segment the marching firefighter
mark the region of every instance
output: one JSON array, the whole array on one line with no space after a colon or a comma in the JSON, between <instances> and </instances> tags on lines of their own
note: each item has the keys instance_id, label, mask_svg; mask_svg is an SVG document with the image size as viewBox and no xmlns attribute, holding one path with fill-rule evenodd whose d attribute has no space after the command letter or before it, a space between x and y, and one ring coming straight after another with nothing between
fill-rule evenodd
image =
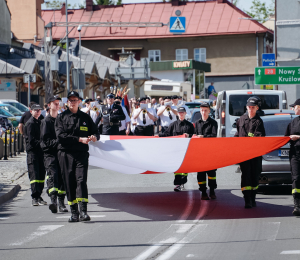
<instances>
[{"instance_id":1,"label":"marching firefighter","mask_svg":"<svg viewBox=\"0 0 300 260\"><path fill-rule=\"evenodd\" d=\"M194 135L199 137L200 138L216 137L217 135L217 130L218 126L216 121L209 116L210 112L210 106L208 103L204 102L200 105L200 110L201 118L197 121L195 123L195 133ZM202 200L216 199L215 190L217 188L216 175L216 170L210 170L212 171L198 172L197 174L197 178L200 192L201 191L202 192L201 199ZM207 174L208 181L208 185L210 189L210 194L209 197L206 191L207 187L206 186L206 176Z\"/></svg>"},{"instance_id":2,"label":"marching firefighter","mask_svg":"<svg viewBox=\"0 0 300 260\"><path fill-rule=\"evenodd\" d=\"M42 108L39 104L33 104L30 109L32 116L26 123L24 132L26 143L27 160L28 172L32 194L31 193L32 199L32 205L34 206L43 205L47 205L47 202L44 201L41 196L44 187L45 175L45 170L43 160L43 152L40 145L40 128L41 122L38 118L40 117Z\"/></svg>"},{"instance_id":3,"label":"marching firefighter","mask_svg":"<svg viewBox=\"0 0 300 260\"><path fill-rule=\"evenodd\" d=\"M186 138L190 138L193 136L194 132L194 128L193 124L186 120L185 117L187 113L185 107L179 107L177 111L179 119L176 121L170 124L170 125L166 130L164 133L159 134L160 137L174 136L181 135L185 135ZM188 173L173 173L175 174L174 183L175 186L174 191L179 192L183 190L184 190L184 185L187 181L187 179Z\"/></svg>"},{"instance_id":4,"label":"marching firefighter","mask_svg":"<svg viewBox=\"0 0 300 260\"><path fill-rule=\"evenodd\" d=\"M79 110L78 107L81 101L78 93L74 91L68 93L68 109L57 116L55 123L55 130L58 141L58 158L65 185L68 200L71 210L71 216L68 222L89 221L90 217L87 213L88 194L87 181L89 150L88 142L92 141L94 142L100 139L97 127L89 115ZM78 202L80 207L80 214L78 211Z\"/></svg>"},{"instance_id":5,"label":"marching firefighter","mask_svg":"<svg viewBox=\"0 0 300 260\"><path fill-rule=\"evenodd\" d=\"M259 176L262 170L262 157L260 156L241 163L240 162L240 166L242 174L241 179L241 189L244 196L245 208L249 208L256 207L256 194L259 182ZM237 126L237 131L234 137L261 137L265 136L265 130L263 122L257 112L259 109L260 103L260 99L256 97L252 97L247 100L246 109L247 107L247 113L241 116L236 122Z\"/></svg>"},{"instance_id":6,"label":"marching firefighter","mask_svg":"<svg viewBox=\"0 0 300 260\"><path fill-rule=\"evenodd\" d=\"M103 105L100 113L96 120L96 124L97 126L102 119L103 119L103 123L102 134L105 135L119 135L119 128L121 125L121 121L126 119L126 117L123 111L121 106L114 103L114 94L111 93L107 95L107 105Z\"/></svg>"},{"instance_id":7,"label":"marching firefighter","mask_svg":"<svg viewBox=\"0 0 300 260\"><path fill-rule=\"evenodd\" d=\"M55 131L55 121L57 117L59 109L59 102L61 98L57 96L53 96L49 98L48 103L49 108L50 108L48 116L41 122L41 147L44 153L44 163L47 173L47 180L48 194L51 200L49 207L52 213L57 213L57 197L59 204L59 211L62 212L68 212L68 211L64 203L65 194L66 194L57 156L57 148L58 142Z\"/></svg>"},{"instance_id":8,"label":"marching firefighter","mask_svg":"<svg viewBox=\"0 0 300 260\"><path fill-rule=\"evenodd\" d=\"M290 149L289 156L291 169L292 181L292 193L294 200L294 209L292 213L292 214L296 216L300 216L300 116L299 118L300 112L300 99L297 99L294 103L289 106L294 108L295 114L299 116L295 118L294 118L292 122L288 125L285 135L285 136L289 136L291 138L290 145Z\"/></svg>"}]
</instances>

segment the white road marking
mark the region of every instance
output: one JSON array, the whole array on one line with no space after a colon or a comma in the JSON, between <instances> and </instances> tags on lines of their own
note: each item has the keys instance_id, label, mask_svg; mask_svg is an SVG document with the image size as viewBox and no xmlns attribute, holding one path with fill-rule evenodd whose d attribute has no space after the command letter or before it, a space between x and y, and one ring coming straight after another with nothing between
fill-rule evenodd
<instances>
[{"instance_id":1,"label":"white road marking","mask_svg":"<svg viewBox=\"0 0 300 260\"><path fill-rule=\"evenodd\" d=\"M21 240L15 243L11 243L10 246L18 246L31 241L37 238L47 234L59 228L65 226L63 225L44 225L46 226L41 226L34 232L24 239Z\"/></svg>"},{"instance_id":2,"label":"white road marking","mask_svg":"<svg viewBox=\"0 0 300 260\"><path fill-rule=\"evenodd\" d=\"M166 251L155 260L167 260L169 259L186 244L190 242L195 236L199 235L199 231L200 232L206 229L207 225L208 224L200 224L195 226L197 227L193 230L185 237L179 241L175 243Z\"/></svg>"},{"instance_id":3,"label":"white road marking","mask_svg":"<svg viewBox=\"0 0 300 260\"><path fill-rule=\"evenodd\" d=\"M4 220L9 219L9 217L0 217L0 220Z\"/></svg>"},{"instance_id":4,"label":"white road marking","mask_svg":"<svg viewBox=\"0 0 300 260\"><path fill-rule=\"evenodd\" d=\"M185 257L190 258L195 256L193 254L189 254Z\"/></svg>"},{"instance_id":5,"label":"white road marking","mask_svg":"<svg viewBox=\"0 0 300 260\"><path fill-rule=\"evenodd\" d=\"M180 217L176 222L180 223L184 223L190 214L193 208L194 202L194 198L193 200L194 194L192 190L189 190L188 193L188 198L187 205L183 213Z\"/></svg>"},{"instance_id":6,"label":"white road marking","mask_svg":"<svg viewBox=\"0 0 300 260\"><path fill-rule=\"evenodd\" d=\"M269 238L268 237L267 241L275 241L277 237L279 230L280 226L280 222L269 222L268 225L270 225L270 231L271 229L273 234L271 234Z\"/></svg>"},{"instance_id":7,"label":"white road marking","mask_svg":"<svg viewBox=\"0 0 300 260\"><path fill-rule=\"evenodd\" d=\"M176 242L176 238L172 237L170 238L169 238L156 244L154 244L151 246L146 250L142 253L133 259L134 260L144 260L146 259L153 253L158 249L165 244L171 244L175 242Z\"/></svg>"},{"instance_id":8,"label":"white road marking","mask_svg":"<svg viewBox=\"0 0 300 260\"><path fill-rule=\"evenodd\" d=\"M290 250L288 251L283 251L279 254L288 254L289 255L300 254L300 250Z\"/></svg>"},{"instance_id":9,"label":"white road marking","mask_svg":"<svg viewBox=\"0 0 300 260\"><path fill-rule=\"evenodd\" d=\"M193 225L194 224L180 224L182 225L178 225L179 227L177 231L176 229L176 233L184 233L188 231Z\"/></svg>"},{"instance_id":10,"label":"white road marking","mask_svg":"<svg viewBox=\"0 0 300 260\"><path fill-rule=\"evenodd\" d=\"M92 218L101 218L106 217L106 215L88 215ZM62 219L67 218L67 219L71 217L69 216L60 216L55 218Z\"/></svg>"}]
</instances>

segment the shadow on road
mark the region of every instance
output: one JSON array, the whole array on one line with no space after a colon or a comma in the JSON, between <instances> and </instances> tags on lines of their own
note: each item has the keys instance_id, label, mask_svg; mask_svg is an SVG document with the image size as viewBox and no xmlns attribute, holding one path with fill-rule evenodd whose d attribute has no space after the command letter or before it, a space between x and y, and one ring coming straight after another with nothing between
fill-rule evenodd
<instances>
[{"instance_id":1,"label":"shadow on road","mask_svg":"<svg viewBox=\"0 0 300 260\"><path fill-rule=\"evenodd\" d=\"M99 206L105 208L104 211L108 209L124 212L147 219L147 221L163 221L178 220L182 214L187 205L188 199L188 192L182 192L178 193L172 192L147 192L145 193L117 193L91 194L92 197L98 202ZM248 209L244 209L244 202L243 198L232 194L231 190L227 190L217 189L217 200L203 201L200 200L200 195L198 191L193 191L194 206L187 220L194 220L201 210L201 219L228 219L259 218L282 217L291 216L292 209L291 205L288 206L276 205L275 201L279 198L270 196L268 199L268 203L263 203L258 200L256 208ZM275 203L271 203L273 199Z\"/></svg>"}]
</instances>

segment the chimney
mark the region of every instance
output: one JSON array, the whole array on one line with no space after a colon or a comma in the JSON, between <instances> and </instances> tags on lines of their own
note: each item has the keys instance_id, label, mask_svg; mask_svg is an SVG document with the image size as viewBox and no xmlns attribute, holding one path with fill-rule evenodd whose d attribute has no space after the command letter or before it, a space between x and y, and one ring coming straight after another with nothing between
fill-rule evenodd
<instances>
[{"instance_id":1,"label":"chimney","mask_svg":"<svg viewBox=\"0 0 300 260\"><path fill-rule=\"evenodd\" d=\"M66 14L65 2L64 4L63 2L61 9L61 14L64 15Z\"/></svg>"},{"instance_id":2,"label":"chimney","mask_svg":"<svg viewBox=\"0 0 300 260\"><path fill-rule=\"evenodd\" d=\"M179 0L172 0L171 2L172 6L179 6Z\"/></svg>"},{"instance_id":3,"label":"chimney","mask_svg":"<svg viewBox=\"0 0 300 260\"><path fill-rule=\"evenodd\" d=\"M223 3L227 0L223 1L225 0L217 0L217 2L218 4Z\"/></svg>"},{"instance_id":4,"label":"chimney","mask_svg":"<svg viewBox=\"0 0 300 260\"><path fill-rule=\"evenodd\" d=\"M93 11L93 0L86 0L86 11Z\"/></svg>"}]
</instances>

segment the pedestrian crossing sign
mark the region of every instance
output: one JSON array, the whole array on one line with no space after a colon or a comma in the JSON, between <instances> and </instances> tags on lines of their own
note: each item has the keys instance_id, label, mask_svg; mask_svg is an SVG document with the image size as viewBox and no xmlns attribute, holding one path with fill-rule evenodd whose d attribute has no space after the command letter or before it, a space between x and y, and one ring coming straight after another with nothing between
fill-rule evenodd
<instances>
[{"instance_id":1,"label":"pedestrian crossing sign","mask_svg":"<svg viewBox=\"0 0 300 260\"><path fill-rule=\"evenodd\" d=\"M176 34L180 34L185 32L186 30L186 17L170 17L170 22L169 24L170 32Z\"/></svg>"}]
</instances>

